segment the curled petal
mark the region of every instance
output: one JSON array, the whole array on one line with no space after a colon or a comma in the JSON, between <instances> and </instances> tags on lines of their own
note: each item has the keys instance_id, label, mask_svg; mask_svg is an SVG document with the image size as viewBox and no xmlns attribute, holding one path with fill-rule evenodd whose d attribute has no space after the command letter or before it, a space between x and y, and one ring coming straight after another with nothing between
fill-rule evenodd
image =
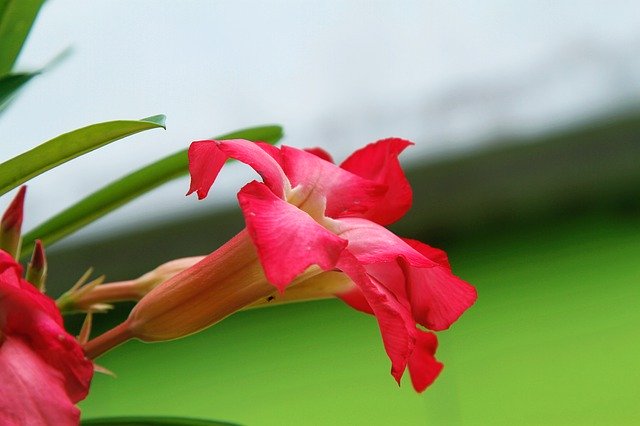
<instances>
[{"instance_id":1,"label":"curled petal","mask_svg":"<svg viewBox=\"0 0 640 426\"><path fill-rule=\"evenodd\" d=\"M349 241L348 249L366 268L368 273L380 281L402 302L410 305L414 317L418 323L432 330L442 330L448 328L467 309L475 302L477 295L474 287L452 274L446 258L441 251L414 240L404 240L396 236L385 228L364 219L354 218L344 218L334 222L339 235ZM350 295L352 302L356 296Z\"/></svg>"},{"instance_id":2,"label":"curled petal","mask_svg":"<svg viewBox=\"0 0 640 426\"><path fill-rule=\"evenodd\" d=\"M446 329L462 315L477 300L477 293L474 287L463 280L452 274L450 267L441 265L431 268L425 268L413 267L406 259L399 259L407 278L407 289L414 316L419 323L432 330L438 331ZM434 249L418 241L412 240L406 240L412 247L429 257L435 254Z\"/></svg>"},{"instance_id":3,"label":"curled petal","mask_svg":"<svg viewBox=\"0 0 640 426\"><path fill-rule=\"evenodd\" d=\"M338 217L360 215L379 203L385 192L386 187L348 172L329 162L324 160L316 155L294 148L283 146L281 150L285 172L289 178L292 186L298 190L297 199L302 201L302 203L292 200L293 203L304 209L303 202L316 198L326 198L326 208L325 215L329 217Z\"/></svg>"},{"instance_id":4,"label":"curled petal","mask_svg":"<svg viewBox=\"0 0 640 426\"><path fill-rule=\"evenodd\" d=\"M413 266L432 267L437 265L437 263L427 258L409 245L400 238L387 229L375 223L365 219L357 218L342 218L332 222L333 227L336 234L349 241L349 250L363 264L374 264L390 262L395 262L399 255L409 260Z\"/></svg>"},{"instance_id":5,"label":"curled petal","mask_svg":"<svg viewBox=\"0 0 640 426\"><path fill-rule=\"evenodd\" d=\"M218 147L214 141L198 141L191 143L188 151L189 165L189 170L191 178L190 188L187 195L197 191L198 199L204 199L207 195L222 167L227 159L227 157Z\"/></svg>"},{"instance_id":6,"label":"curled petal","mask_svg":"<svg viewBox=\"0 0 640 426\"><path fill-rule=\"evenodd\" d=\"M352 279L378 321L385 349L392 363L391 374L399 384L404 371L408 366L414 388L418 393L423 391L436 379L443 367L434 357L437 346L436 335L417 329L409 308L399 302L395 296L380 282L368 274L363 266L346 250L341 257L338 267Z\"/></svg>"},{"instance_id":7,"label":"curled petal","mask_svg":"<svg viewBox=\"0 0 640 426\"><path fill-rule=\"evenodd\" d=\"M400 219L410 208L412 204L412 190L398 160L399 154L407 147L414 143L398 138L388 138L369 145L355 152L342 163L340 167L362 177L380 184L384 184L388 189L384 196L383 200L371 209L367 211L361 216L385 226Z\"/></svg>"},{"instance_id":8,"label":"curled petal","mask_svg":"<svg viewBox=\"0 0 640 426\"><path fill-rule=\"evenodd\" d=\"M398 306L397 301L383 286L374 284L362 266L352 254L345 250L337 267L350 277L358 287L374 314L378 322L385 349L392 363L391 374L399 385L413 348L414 343L407 331L407 326L401 313L402 307Z\"/></svg>"},{"instance_id":9,"label":"curled petal","mask_svg":"<svg viewBox=\"0 0 640 426\"><path fill-rule=\"evenodd\" d=\"M440 249L430 246L419 241L407 238L400 238L405 242L417 251L430 260L450 270L451 270L451 266L446 252Z\"/></svg>"},{"instance_id":10,"label":"curled petal","mask_svg":"<svg viewBox=\"0 0 640 426\"><path fill-rule=\"evenodd\" d=\"M334 294L339 298L351 307L361 312L373 315L374 312L361 290L356 286L345 291Z\"/></svg>"},{"instance_id":11,"label":"curled petal","mask_svg":"<svg viewBox=\"0 0 640 426\"><path fill-rule=\"evenodd\" d=\"M188 195L196 191L199 199L205 198L225 162L229 158L234 158L248 165L261 175L265 183L277 197L283 198L286 191L289 187L289 183L282 169L272 154L271 150L267 151L260 145L246 140L238 139L236 140L210 141L197 141L192 143L189 149L189 168L191 176L191 185Z\"/></svg>"},{"instance_id":12,"label":"curled petal","mask_svg":"<svg viewBox=\"0 0 640 426\"><path fill-rule=\"evenodd\" d=\"M270 144L263 142L255 142L256 146L257 145L273 158L278 164L282 169L282 160L280 150L279 148Z\"/></svg>"},{"instance_id":13,"label":"curled petal","mask_svg":"<svg viewBox=\"0 0 640 426\"><path fill-rule=\"evenodd\" d=\"M414 389L418 392L422 392L430 385L431 385L438 376L443 368L443 364L437 361L434 356L437 348L437 337L432 333L420 330L416 330L416 341L414 350L409 359L408 364L408 368Z\"/></svg>"},{"instance_id":14,"label":"curled petal","mask_svg":"<svg viewBox=\"0 0 640 426\"><path fill-rule=\"evenodd\" d=\"M254 181L242 188L238 195L239 202L244 215L248 231L255 245L267 279L281 291L310 266L317 265L324 270L333 269L341 253L347 245L347 241L335 235L324 228L303 211L279 198L263 184Z\"/></svg>"},{"instance_id":15,"label":"curled petal","mask_svg":"<svg viewBox=\"0 0 640 426\"><path fill-rule=\"evenodd\" d=\"M265 184L274 194L283 199L285 191L289 189L289 182L278 162L272 155L273 150L269 148L265 148L264 144L258 144L246 140L238 139L236 140L225 140L217 142L220 148L228 156L248 165L252 168L262 177Z\"/></svg>"},{"instance_id":16,"label":"curled petal","mask_svg":"<svg viewBox=\"0 0 640 426\"><path fill-rule=\"evenodd\" d=\"M331 163L335 163L332 157L328 152L321 148L317 147L314 148L307 148L303 150L307 152L308 152L322 159Z\"/></svg>"}]
</instances>

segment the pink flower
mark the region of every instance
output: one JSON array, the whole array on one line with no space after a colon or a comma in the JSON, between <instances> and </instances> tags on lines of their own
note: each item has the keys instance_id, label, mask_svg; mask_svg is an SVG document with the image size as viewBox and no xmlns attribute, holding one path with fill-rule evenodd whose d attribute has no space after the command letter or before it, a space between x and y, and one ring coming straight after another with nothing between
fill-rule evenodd
<instances>
[{"instance_id":1,"label":"pink flower","mask_svg":"<svg viewBox=\"0 0 640 426\"><path fill-rule=\"evenodd\" d=\"M251 166L262 178L263 182L251 181L240 190L238 198L246 222L248 234L255 248L267 281L282 293L304 273L309 278L309 271L340 271L347 283L336 295L355 308L375 315L379 324L385 349L391 361L391 373L398 383L407 367L415 389L420 393L435 380L443 366L433 357L438 343L434 334L419 327L435 331L447 329L477 299L475 288L453 275L445 253L417 241L399 238L384 227L402 217L411 206L412 191L396 157L412 142L394 138L379 141L355 152L338 167L332 163L329 155L318 149L306 151L286 146L280 148L244 140L208 141L193 142L189 150L189 161L192 180L189 193L197 192L200 199L205 197L226 160L234 158Z\"/></svg>"},{"instance_id":2,"label":"pink flower","mask_svg":"<svg viewBox=\"0 0 640 426\"><path fill-rule=\"evenodd\" d=\"M356 309L375 315L379 324L385 349L391 360L391 373L398 383L407 367L415 389L420 392L432 383L443 367L434 357L437 344L436 335L417 326L436 331L448 328L476 299L476 289L452 274L445 253L416 241L399 238L382 226L394 222L405 214L411 204L412 192L396 157L411 143L400 139L385 139L357 151L338 167L324 151L317 149L305 151L285 146L279 149L269 145L240 140L194 142L189 149L191 191L204 199L227 158L235 158L249 165L262 176L263 182L253 181L243 187L237 195L248 227L216 251L156 286L137 303L126 321L86 344L85 351L92 359L132 337L145 341L161 341L179 338L202 330L241 309L276 300L285 301L336 295Z\"/></svg>"},{"instance_id":3,"label":"pink flower","mask_svg":"<svg viewBox=\"0 0 640 426\"><path fill-rule=\"evenodd\" d=\"M76 425L79 421L79 411L75 404L86 397L93 372L92 362L87 359L77 341L65 331L61 316L53 300L40 293L33 285L22 279L22 267L8 254L0 249L0 425Z\"/></svg>"}]
</instances>

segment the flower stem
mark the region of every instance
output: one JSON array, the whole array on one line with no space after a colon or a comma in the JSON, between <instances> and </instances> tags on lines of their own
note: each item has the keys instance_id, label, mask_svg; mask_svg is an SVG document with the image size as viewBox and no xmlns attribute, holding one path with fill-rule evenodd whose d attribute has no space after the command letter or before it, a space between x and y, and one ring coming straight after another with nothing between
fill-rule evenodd
<instances>
[{"instance_id":1,"label":"flower stem","mask_svg":"<svg viewBox=\"0 0 640 426\"><path fill-rule=\"evenodd\" d=\"M125 321L112 329L86 343L83 348L87 357L91 359L95 359L111 349L125 342L133 337L133 336L129 329L127 321Z\"/></svg>"}]
</instances>

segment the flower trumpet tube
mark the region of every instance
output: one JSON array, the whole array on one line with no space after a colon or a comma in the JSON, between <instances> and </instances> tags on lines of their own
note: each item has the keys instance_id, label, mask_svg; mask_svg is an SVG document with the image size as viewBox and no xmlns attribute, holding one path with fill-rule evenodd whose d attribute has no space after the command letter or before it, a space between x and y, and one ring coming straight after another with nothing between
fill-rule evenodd
<instances>
[{"instance_id":1,"label":"flower trumpet tube","mask_svg":"<svg viewBox=\"0 0 640 426\"><path fill-rule=\"evenodd\" d=\"M46 255L41 240L36 240L35 243L31 259L28 265L25 277L27 281L31 283L42 292L45 293L45 286L47 275L47 264Z\"/></svg>"},{"instance_id":2,"label":"flower trumpet tube","mask_svg":"<svg viewBox=\"0 0 640 426\"><path fill-rule=\"evenodd\" d=\"M129 328L136 337L145 341L157 341L174 339L194 333L222 319L252 302L269 295L273 290L265 278L257 258L257 254L246 233L241 233L212 254L153 290L136 305L128 319Z\"/></svg>"},{"instance_id":3,"label":"flower trumpet tube","mask_svg":"<svg viewBox=\"0 0 640 426\"><path fill-rule=\"evenodd\" d=\"M138 301L156 287L181 272L193 266L205 258L205 256L194 256L172 260L165 263L135 279L131 280L105 283L88 284L72 290L63 295L57 300L57 304L62 312L93 311L100 311L100 307L110 303L126 301ZM349 278L337 272L327 272L322 274L316 279L308 279L293 287L289 286L285 293L280 293L271 285L271 294L246 307L247 309L293 302L323 299L332 297L337 293L348 290L351 286Z\"/></svg>"},{"instance_id":4,"label":"flower trumpet tube","mask_svg":"<svg viewBox=\"0 0 640 426\"><path fill-rule=\"evenodd\" d=\"M398 160L399 154L413 143L394 138L379 141L355 152L339 166L332 163L330 156L320 149L306 151L286 146L280 148L244 140L200 141L192 143L189 150L190 193L196 192L200 199L205 197L227 159L234 158L252 167L262 178L262 182L252 181L239 190L238 197L247 228L216 252L155 288L141 300L124 323L87 344L86 351L92 358L131 337L150 341L172 339L198 331L245 307L263 303L276 291L286 301L288 292L321 297L330 292L358 310L375 315L380 328L384 347L391 361L391 373L398 383L407 368L418 393L430 386L443 368L434 356L438 341L433 331L446 330L476 299L475 288L453 275L445 253L417 241L399 238L384 227L402 217L411 206L412 192Z\"/></svg>"},{"instance_id":5,"label":"flower trumpet tube","mask_svg":"<svg viewBox=\"0 0 640 426\"><path fill-rule=\"evenodd\" d=\"M170 340L186 336L201 330L250 305L268 299L276 290L266 279L254 246L246 231L243 231L213 253L159 285L140 300L124 323L87 344L84 349L89 357L94 358L115 345L132 338L149 342ZM311 266L306 273L302 274L298 279L300 281L318 274L323 271Z\"/></svg>"}]
</instances>

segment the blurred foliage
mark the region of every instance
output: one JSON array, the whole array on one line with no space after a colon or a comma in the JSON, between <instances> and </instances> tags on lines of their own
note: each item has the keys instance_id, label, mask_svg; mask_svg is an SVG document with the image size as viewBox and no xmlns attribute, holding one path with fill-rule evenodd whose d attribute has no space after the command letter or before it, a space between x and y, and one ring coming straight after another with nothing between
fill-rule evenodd
<instances>
[{"instance_id":1,"label":"blurred foliage","mask_svg":"<svg viewBox=\"0 0 640 426\"><path fill-rule=\"evenodd\" d=\"M45 1L43 0L0 0L0 76L7 74L11 71L21 51L35 19Z\"/></svg>"},{"instance_id":2,"label":"blurred foliage","mask_svg":"<svg viewBox=\"0 0 640 426\"><path fill-rule=\"evenodd\" d=\"M165 127L165 115L160 115L138 120L120 120L94 124L60 135L0 164L0 195L57 166L115 141L139 132L156 128Z\"/></svg>"},{"instance_id":3,"label":"blurred foliage","mask_svg":"<svg viewBox=\"0 0 640 426\"><path fill-rule=\"evenodd\" d=\"M0 114L5 111L10 101L19 90L38 73L12 73L0 77Z\"/></svg>"},{"instance_id":4,"label":"blurred foliage","mask_svg":"<svg viewBox=\"0 0 640 426\"><path fill-rule=\"evenodd\" d=\"M446 245L455 272L478 287L480 301L449 330L441 333L438 357L446 366L439 380L422 395L415 395L406 377L400 390L395 386L374 319L351 309L336 300L304 303L238 313L202 333L177 341L158 344L131 342L99 359L100 364L114 371L119 377L96 376L90 397L81 406L85 416L148 414L183 415L232 419L246 425L319 424L344 425L628 425L640 422L637 394L640 371L638 363L640 315L636 302L640 299L640 217L618 216L612 212L554 221L543 226L514 228L480 239L459 240Z\"/></svg>"},{"instance_id":5,"label":"blurred foliage","mask_svg":"<svg viewBox=\"0 0 640 426\"><path fill-rule=\"evenodd\" d=\"M4 112L9 103L23 86L40 72L26 73L17 73L12 71L38 13L45 0L0 0L0 115Z\"/></svg>"}]
</instances>

